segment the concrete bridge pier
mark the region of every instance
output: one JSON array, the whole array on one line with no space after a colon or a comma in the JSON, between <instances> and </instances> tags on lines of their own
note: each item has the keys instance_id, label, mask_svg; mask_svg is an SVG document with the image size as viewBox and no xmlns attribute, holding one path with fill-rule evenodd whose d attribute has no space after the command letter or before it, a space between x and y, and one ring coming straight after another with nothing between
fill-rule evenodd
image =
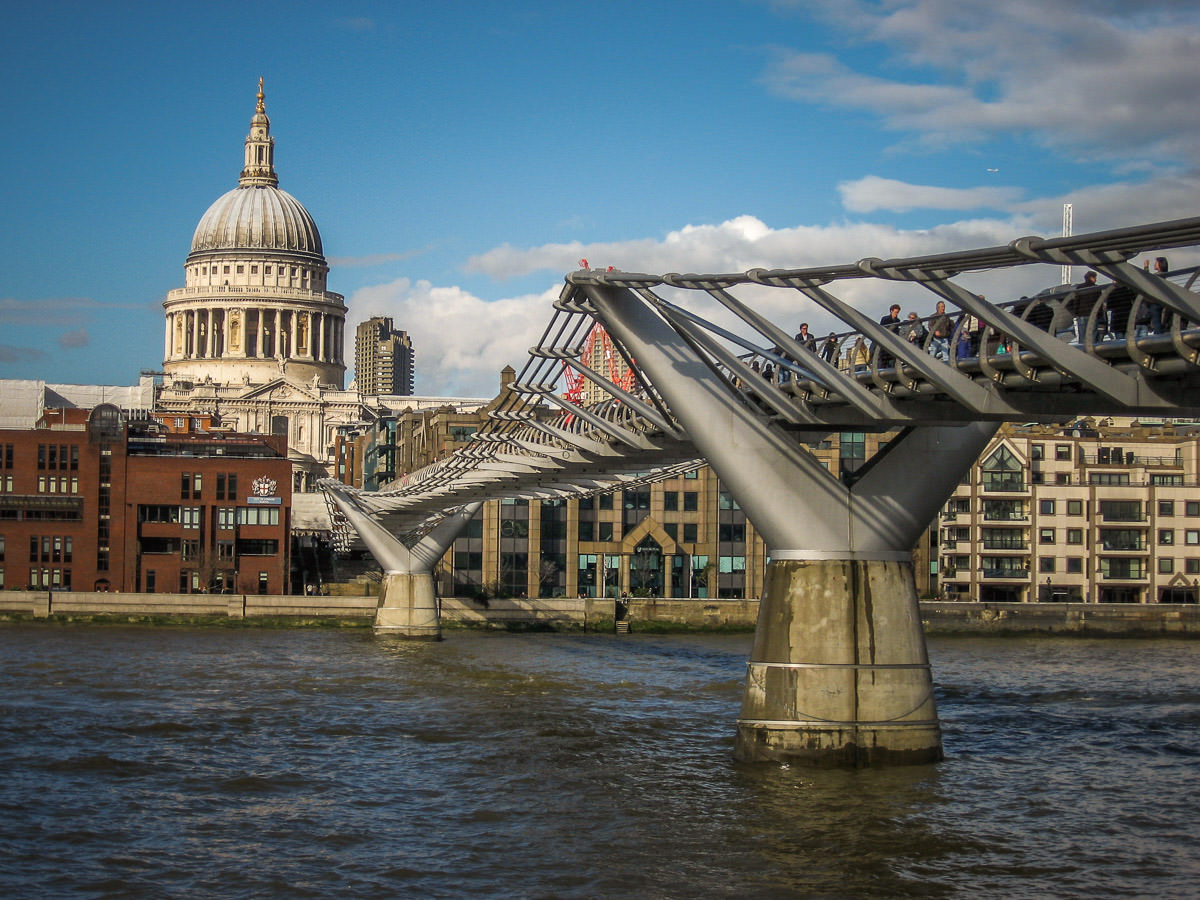
<instances>
[{"instance_id":1,"label":"concrete bridge pier","mask_svg":"<svg viewBox=\"0 0 1200 900\"><path fill-rule=\"evenodd\" d=\"M737 728L735 757L745 761L787 761L822 767L933 763L942 758L941 734L910 561L843 559L813 560L770 560Z\"/></svg>"},{"instance_id":2,"label":"concrete bridge pier","mask_svg":"<svg viewBox=\"0 0 1200 900\"><path fill-rule=\"evenodd\" d=\"M445 517L426 534L410 546L386 530L380 523L357 506L349 496L343 494L335 487L326 487L328 493L359 534L384 571L374 626L375 633L408 639L435 641L442 640L439 608L433 582L433 568L480 507L480 502L469 503Z\"/></svg>"},{"instance_id":3,"label":"concrete bridge pier","mask_svg":"<svg viewBox=\"0 0 1200 900\"><path fill-rule=\"evenodd\" d=\"M636 360L767 543L770 559L737 731L735 755L745 761L787 760L816 767L927 763L942 758L941 735L912 569L910 552L997 428L995 424L913 426L905 429L845 484L825 469L802 441L820 439L825 433L788 431L758 413L742 392L694 350L705 342L683 317L664 315L626 288L597 283L583 286L598 318ZM807 352L782 333L769 336L793 358L804 359Z\"/></svg>"}]
</instances>

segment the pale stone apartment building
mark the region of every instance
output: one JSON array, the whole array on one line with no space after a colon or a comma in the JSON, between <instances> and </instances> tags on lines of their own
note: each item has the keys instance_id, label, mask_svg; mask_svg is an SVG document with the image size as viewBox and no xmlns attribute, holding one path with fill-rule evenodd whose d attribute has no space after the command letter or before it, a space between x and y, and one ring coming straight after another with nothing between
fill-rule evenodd
<instances>
[{"instance_id":1,"label":"pale stone apartment building","mask_svg":"<svg viewBox=\"0 0 1200 900\"><path fill-rule=\"evenodd\" d=\"M938 527L937 554L927 562L932 581L945 597L995 602L1051 601L1118 602L1197 602L1200 577L1200 496L1198 464L1200 424L1083 419L1063 426L1005 425L944 507Z\"/></svg>"}]
</instances>

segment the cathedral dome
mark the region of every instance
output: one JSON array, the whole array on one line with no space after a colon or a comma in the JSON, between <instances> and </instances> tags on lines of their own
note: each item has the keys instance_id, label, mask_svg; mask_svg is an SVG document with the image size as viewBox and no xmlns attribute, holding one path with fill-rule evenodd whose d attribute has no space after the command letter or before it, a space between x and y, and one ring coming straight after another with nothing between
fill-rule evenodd
<instances>
[{"instance_id":1,"label":"cathedral dome","mask_svg":"<svg viewBox=\"0 0 1200 900\"><path fill-rule=\"evenodd\" d=\"M243 184L217 199L203 215L193 235L191 254L215 251L248 250L266 250L319 257L323 255L321 237L312 216L296 198L275 186L267 184Z\"/></svg>"}]
</instances>

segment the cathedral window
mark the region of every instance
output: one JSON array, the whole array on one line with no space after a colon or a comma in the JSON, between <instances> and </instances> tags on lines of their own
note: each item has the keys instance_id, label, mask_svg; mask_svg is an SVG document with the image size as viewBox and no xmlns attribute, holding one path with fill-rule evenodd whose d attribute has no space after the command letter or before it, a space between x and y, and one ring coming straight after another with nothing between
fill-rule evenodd
<instances>
[{"instance_id":1,"label":"cathedral window","mask_svg":"<svg viewBox=\"0 0 1200 900\"><path fill-rule=\"evenodd\" d=\"M223 268L223 274L228 274L230 273L230 269L229 265L224 265Z\"/></svg>"},{"instance_id":2,"label":"cathedral window","mask_svg":"<svg viewBox=\"0 0 1200 900\"><path fill-rule=\"evenodd\" d=\"M265 266L264 270L264 274L268 275L272 274L272 266Z\"/></svg>"},{"instance_id":3,"label":"cathedral window","mask_svg":"<svg viewBox=\"0 0 1200 900\"><path fill-rule=\"evenodd\" d=\"M258 266L256 265L252 265L250 270L251 274L257 274L258 272Z\"/></svg>"},{"instance_id":4,"label":"cathedral window","mask_svg":"<svg viewBox=\"0 0 1200 900\"><path fill-rule=\"evenodd\" d=\"M236 268L237 275L238 274L244 274L244 266L239 264Z\"/></svg>"}]
</instances>

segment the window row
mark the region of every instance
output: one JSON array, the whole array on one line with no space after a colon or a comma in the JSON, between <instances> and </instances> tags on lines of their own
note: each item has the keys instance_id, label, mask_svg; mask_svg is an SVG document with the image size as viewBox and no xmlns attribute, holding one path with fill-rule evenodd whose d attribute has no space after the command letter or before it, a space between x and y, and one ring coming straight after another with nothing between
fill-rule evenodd
<instances>
[{"instance_id":1,"label":"window row","mask_svg":"<svg viewBox=\"0 0 1200 900\"><path fill-rule=\"evenodd\" d=\"M79 445L39 444L37 450L37 470L77 471L79 467Z\"/></svg>"}]
</instances>

